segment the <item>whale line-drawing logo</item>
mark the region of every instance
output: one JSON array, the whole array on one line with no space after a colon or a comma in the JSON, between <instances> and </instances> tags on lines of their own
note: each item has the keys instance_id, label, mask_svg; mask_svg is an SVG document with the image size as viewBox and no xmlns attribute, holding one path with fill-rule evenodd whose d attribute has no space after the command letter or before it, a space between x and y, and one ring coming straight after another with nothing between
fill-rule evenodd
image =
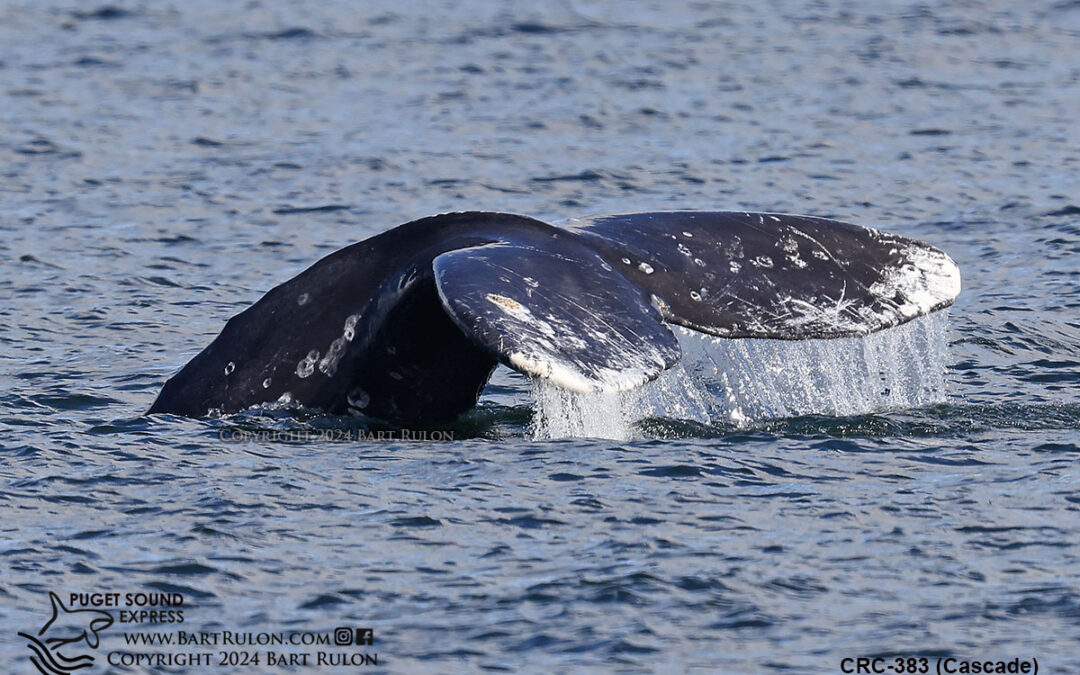
<instances>
[{"instance_id":1,"label":"whale line-drawing logo","mask_svg":"<svg viewBox=\"0 0 1080 675\"><path fill-rule=\"evenodd\" d=\"M93 656L86 654L69 656L60 650L71 652L81 643L94 650L99 646L99 633L111 626L115 620L108 612L94 609L68 609L54 592L49 592L52 615L35 635L19 631L18 635L26 639L28 648L31 652L30 661L43 675L67 675L92 665L94 661Z\"/></svg>"}]
</instances>

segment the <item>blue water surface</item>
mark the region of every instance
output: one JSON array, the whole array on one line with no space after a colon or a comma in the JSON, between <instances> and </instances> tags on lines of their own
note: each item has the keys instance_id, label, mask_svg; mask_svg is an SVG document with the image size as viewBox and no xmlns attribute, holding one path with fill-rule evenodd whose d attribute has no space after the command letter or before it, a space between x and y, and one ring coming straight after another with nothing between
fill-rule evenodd
<instances>
[{"instance_id":1,"label":"blue water surface","mask_svg":"<svg viewBox=\"0 0 1080 675\"><path fill-rule=\"evenodd\" d=\"M103 631L90 672L312 672L319 667L105 667L108 653L163 651L125 645L124 633L332 631L337 626L372 627L379 669L386 672L840 672L845 657L1037 658L1042 672L1080 672L1080 135L1080 4L1070 1L645 3L344 2L78 2L6 0L0 5L0 659L4 672L34 673L21 631L36 630L49 618L49 592L180 592L185 622L112 626ZM143 416L164 380L211 340L230 316L332 250L423 215L465 209L513 211L551 221L583 214L684 208L784 211L839 218L923 239L949 252L962 269L965 289L952 311L945 403L845 417L818 415L737 424L651 417L627 440L533 440L533 396L523 378L503 375L478 409L453 426L453 441L356 440L357 422L302 412L262 411L212 421ZM237 432L338 432L293 439Z\"/></svg>"}]
</instances>

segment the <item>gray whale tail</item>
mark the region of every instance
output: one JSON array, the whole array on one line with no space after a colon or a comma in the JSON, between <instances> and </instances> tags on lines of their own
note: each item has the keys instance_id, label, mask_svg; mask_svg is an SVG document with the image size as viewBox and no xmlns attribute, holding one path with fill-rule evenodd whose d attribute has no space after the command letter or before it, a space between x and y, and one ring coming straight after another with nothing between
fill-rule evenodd
<instances>
[{"instance_id":1,"label":"gray whale tail","mask_svg":"<svg viewBox=\"0 0 1080 675\"><path fill-rule=\"evenodd\" d=\"M449 420L472 407L497 363L578 392L620 391L646 383L680 360L680 347L668 323L724 338L819 339L860 336L894 326L950 305L960 292L959 269L945 253L923 242L838 221L788 214L678 211L597 216L570 220L557 227L525 216L486 212L447 213L410 222L328 255L227 322L219 336L166 383L148 413L170 413L195 417L234 412L259 404L287 401L337 414L355 412L401 424L428 424Z\"/></svg>"}]
</instances>

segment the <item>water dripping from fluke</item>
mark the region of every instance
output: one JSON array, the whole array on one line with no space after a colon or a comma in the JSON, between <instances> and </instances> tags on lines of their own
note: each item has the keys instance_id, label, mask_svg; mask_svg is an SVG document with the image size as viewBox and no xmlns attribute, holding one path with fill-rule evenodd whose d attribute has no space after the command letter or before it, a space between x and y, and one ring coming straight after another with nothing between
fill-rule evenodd
<instances>
[{"instance_id":1,"label":"water dripping from fluke","mask_svg":"<svg viewBox=\"0 0 1080 675\"><path fill-rule=\"evenodd\" d=\"M535 378L532 382L532 391L535 403L535 411L531 425L531 433L536 440L567 438L600 438L616 440L631 440L637 436L634 424L641 416L636 406L641 390L609 393L580 393L561 388L547 379Z\"/></svg>"},{"instance_id":2,"label":"water dripping from fluke","mask_svg":"<svg viewBox=\"0 0 1080 675\"><path fill-rule=\"evenodd\" d=\"M773 419L811 415L849 416L929 406L945 402L948 339L948 311L941 311L865 337L822 340L723 339L676 327L683 354L682 362L645 386L625 392L584 394L564 390L544 380L534 380L532 387L535 409L531 432L535 439L583 437L629 440L644 437L657 425L639 425L645 418L660 418L696 425L713 425L727 429L752 427Z\"/></svg>"}]
</instances>

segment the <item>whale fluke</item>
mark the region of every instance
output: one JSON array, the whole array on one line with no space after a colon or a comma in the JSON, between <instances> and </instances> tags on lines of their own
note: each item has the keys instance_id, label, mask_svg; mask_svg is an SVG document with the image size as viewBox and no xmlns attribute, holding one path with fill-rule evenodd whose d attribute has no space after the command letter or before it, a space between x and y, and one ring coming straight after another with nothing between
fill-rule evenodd
<instances>
[{"instance_id":1,"label":"whale fluke","mask_svg":"<svg viewBox=\"0 0 1080 675\"><path fill-rule=\"evenodd\" d=\"M410 222L330 254L229 320L219 336L165 384L149 412L196 416L235 412L254 405L286 400L340 415L351 411L401 424L428 424L447 421L473 406L497 362L574 391L616 391L642 385L679 361L679 346L667 323L727 338L812 339L867 335L950 305L960 291L959 271L946 254L923 242L833 220L785 214L687 211L607 215L572 220L558 227L521 215L481 212L443 214Z\"/></svg>"},{"instance_id":2,"label":"whale fluke","mask_svg":"<svg viewBox=\"0 0 1080 675\"><path fill-rule=\"evenodd\" d=\"M960 276L956 265L946 254L922 242L843 222L807 216L766 213L684 211L597 216L569 221L563 225L580 236L634 283L664 299L664 320L713 335L734 338L804 339L849 337L864 335L905 322L951 304L960 291Z\"/></svg>"}]
</instances>

